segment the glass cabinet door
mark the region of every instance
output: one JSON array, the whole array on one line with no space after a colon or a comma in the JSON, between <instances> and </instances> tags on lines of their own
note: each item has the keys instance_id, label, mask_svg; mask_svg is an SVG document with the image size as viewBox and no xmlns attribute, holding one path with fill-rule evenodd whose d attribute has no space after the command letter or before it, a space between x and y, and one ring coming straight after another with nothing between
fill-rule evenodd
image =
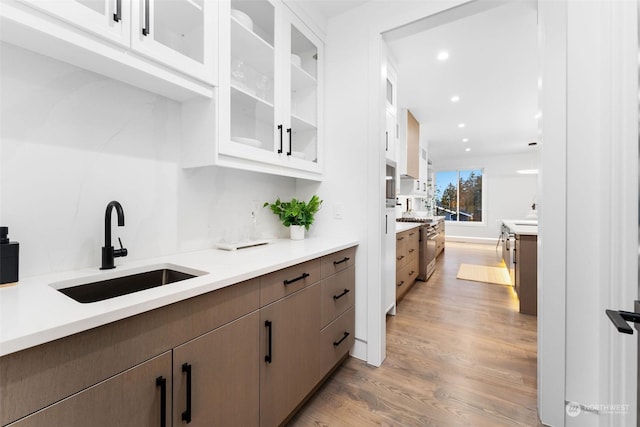
<instances>
[{"instance_id":1,"label":"glass cabinet door","mask_svg":"<svg viewBox=\"0 0 640 427\"><path fill-rule=\"evenodd\" d=\"M217 46L217 24L218 2L201 0L134 0L132 11L132 48L149 57L210 84L215 84L216 78L214 66L215 51Z\"/></svg>"},{"instance_id":2,"label":"glass cabinet door","mask_svg":"<svg viewBox=\"0 0 640 427\"><path fill-rule=\"evenodd\" d=\"M285 137L285 131L281 122L276 122L276 118L280 111L276 105L281 103L280 84L276 70L276 41L280 37L277 31L277 25L279 21L279 10L274 3L267 0L230 0L229 32L230 36L228 49L223 56L221 48L221 69L227 68L228 72L224 79L228 79L228 86L221 75L221 105L230 105L221 109L221 131L220 152L237 157L274 163L278 158L278 151L282 150L281 143Z\"/></svg>"},{"instance_id":3,"label":"glass cabinet door","mask_svg":"<svg viewBox=\"0 0 640 427\"><path fill-rule=\"evenodd\" d=\"M289 56L285 60L287 77L286 82L288 102L285 106L288 126L287 130L286 153L291 159L291 165L307 169L314 169L320 164L319 137L319 98L321 91L319 87L321 76L322 45L319 39L302 23L293 14L288 13L287 25L288 51Z\"/></svg>"},{"instance_id":4,"label":"glass cabinet door","mask_svg":"<svg viewBox=\"0 0 640 427\"><path fill-rule=\"evenodd\" d=\"M55 1L49 0L20 0L23 2L65 21L124 46L129 47L130 23L130 0L59 0Z\"/></svg>"}]
</instances>

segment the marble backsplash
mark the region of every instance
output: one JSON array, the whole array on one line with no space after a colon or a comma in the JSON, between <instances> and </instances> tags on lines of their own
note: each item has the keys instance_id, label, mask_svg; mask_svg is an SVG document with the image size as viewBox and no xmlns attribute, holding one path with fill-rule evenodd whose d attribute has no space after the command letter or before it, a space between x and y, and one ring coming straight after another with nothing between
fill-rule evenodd
<instances>
[{"instance_id":1,"label":"marble backsplash","mask_svg":"<svg viewBox=\"0 0 640 427\"><path fill-rule=\"evenodd\" d=\"M113 239L121 238L129 253L128 259L141 259L172 253L207 248L223 238L234 238L256 233L265 237L285 236L287 231L270 212L261 208L262 202L280 197L291 197L295 192L297 182L293 179L219 168L182 169L180 165L180 103L2 42L0 46L0 83L0 224L9 226L11 239L20 242L20 273L23 277L52 272L98 266L104 239L104 216L107 203L112 200L120 201L125 211L125 227L113 227ZM259 203L256 231L253 227L252 207Z\"/></svg>"}]
</instances>

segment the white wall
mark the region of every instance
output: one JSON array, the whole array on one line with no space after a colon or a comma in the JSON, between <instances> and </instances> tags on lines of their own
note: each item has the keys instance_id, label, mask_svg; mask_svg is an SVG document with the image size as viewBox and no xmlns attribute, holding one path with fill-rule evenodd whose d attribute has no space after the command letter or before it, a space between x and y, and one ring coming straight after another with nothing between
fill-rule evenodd
<instances>
[{"instance_id":1,"label":"white wall","mask_svg":"<svg viewBox=\"0 0 640 427\"><path fill-rule=\"evenodd\" d=\"M433 167L435 171L461 169L483 169L483 199L484 218L482 223L473 224L446 222L446 233L449 238L465 241L494 242L499 237L501 219L524 219L536 199L537 187L537 176L516 174L517 170L538 168L538 154L535 150L528 154L518 154L498 156L476 157L464 157L434 162Z\"/></svg>"},{"instance_id":2,"label":"white wall","mask_svg":"<svg viewBox=\"0 0 640 427\"><path fill-rule=\"evenodd\" d=\"M0 224L9 226L11 239L20 242L20 277L100 265L100 249L104 244L104 216L107 203L112 200L121 201L125 214L126 227L113 227L113 237L120 236L129 253L128 259L141 259L182 251L206 248L229 232L239 234L250 225L251 201L291 197L295 191L295 179L216 168L184 170L180 167L180 104L159 96L11 45L1 44L0 153ZM259 220L262 232L268 235L286 235L286 230L267 209L261 209Z\"/></svg>"}]
</instances>

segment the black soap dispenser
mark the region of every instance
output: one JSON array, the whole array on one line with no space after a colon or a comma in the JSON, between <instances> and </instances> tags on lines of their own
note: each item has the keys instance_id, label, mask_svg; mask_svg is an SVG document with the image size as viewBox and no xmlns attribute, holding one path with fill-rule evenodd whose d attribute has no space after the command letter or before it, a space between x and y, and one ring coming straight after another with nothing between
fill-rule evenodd
<instances>
[{"instance_id":1,"label":"black soap dispenser","mask_svg":"<svg viewBox=\"0 0 640 427\"><path fill-rule=\"evenodd\" d=\"M0 284L13 283L18 281L19 251L19 242L10 242L8 236L8 227L4 226L0 226Z\"/></svg>"}]
</instances>

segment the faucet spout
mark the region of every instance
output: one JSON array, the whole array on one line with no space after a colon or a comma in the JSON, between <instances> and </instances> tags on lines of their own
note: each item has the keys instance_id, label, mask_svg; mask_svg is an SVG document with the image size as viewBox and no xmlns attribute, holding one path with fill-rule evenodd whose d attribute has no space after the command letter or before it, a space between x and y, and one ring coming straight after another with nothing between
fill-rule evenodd
<instances>
[{"instance_id":1,"label":"faucet spout","mask_svg":"<svg viewBox=\"0 0 640 427\"><path fill-rule=\"evenodd\" d=\"M128 252L127 249L123 248L121 241L120 243L121 249L114 249L111 243L111 217L113 209L115 208L117 216L117 222L118 226L125 226L124 217L124 212L121 204L117 201L112 201L106 206L105 219L105 244L102 248L102 265L100 269L102 270L115 268L114 262L114 258L127 256Z\"/></svg>"}]
</instances>

